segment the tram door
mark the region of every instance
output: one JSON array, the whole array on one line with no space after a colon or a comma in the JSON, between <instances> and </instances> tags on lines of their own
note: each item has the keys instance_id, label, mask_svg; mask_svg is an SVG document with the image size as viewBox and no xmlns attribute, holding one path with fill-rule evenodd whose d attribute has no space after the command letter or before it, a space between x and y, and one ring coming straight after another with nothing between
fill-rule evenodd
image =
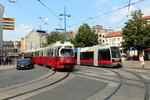
<instances>
[{"instance_id":1,"label":"tram door","mask_svg":"<svg viewBox=\"0 0 150 100\"><path fill-rule=\"evenodd\" d=\"M54 47L53 51L54 63L53 62L54 66L55 68L57 64L57 49L55 48Z\"/></svg>"},{"instance_id":2,"label":"tram door","mask_svg":"<svg viewBox=\"0 0 150 100\"><path fill-rule=\"evenodd\" d=\"M80 56L81 48L76 48L78 49L77 52L77 65L80 65Z\"/></svg>"},{"instance_id":3,"label":"tram door","mask_svg":"<svg viewBox=\"0 0 150 100\"><path fill-rule=\"evenodd\" d=\"M98 46L94 46L94 66L98 66Z\"/></svg>"}]
</instances>

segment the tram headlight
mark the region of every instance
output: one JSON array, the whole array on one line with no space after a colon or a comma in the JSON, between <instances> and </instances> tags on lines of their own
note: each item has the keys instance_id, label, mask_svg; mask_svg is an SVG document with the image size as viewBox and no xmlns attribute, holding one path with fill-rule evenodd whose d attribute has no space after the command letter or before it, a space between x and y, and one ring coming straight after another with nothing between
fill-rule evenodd
<instances>
[{"instance_id":1,"label":"tram headlight","mask_svg":"<svg viewBox=\"0 0 150 100\"><path fill-rule=\"evenodd\" d=\"M69 59L67 62L70 63Z\"/></svg>"}]
</instances>

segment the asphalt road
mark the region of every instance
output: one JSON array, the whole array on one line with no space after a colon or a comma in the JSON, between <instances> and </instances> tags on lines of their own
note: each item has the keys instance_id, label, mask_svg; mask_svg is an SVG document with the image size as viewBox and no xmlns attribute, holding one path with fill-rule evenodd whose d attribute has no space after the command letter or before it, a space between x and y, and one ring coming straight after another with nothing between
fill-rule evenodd
<instances>
[{"instance_id":1,"label":"asphalt road","mask_svg":"<svg viewBox=\"0 0 150 100\"><path fill-rule=\"evenodd\" d=\"M49 71L48 72L47 68L38 67L38 66L33 69L27 70L18 70L14 68L12 69L0 70L0 88L3 88L19 84L30 81L34 79L38 78L48 73Z\"/></svg>"},{"instance_id":2,"label":"asphalt road","mask_svg":"<svg viewBox=\"0 0 150 100\"><path fill-rule=\"evenodd\" d=\"M103 89L107 86L107 83L93 80L91 79L80 77L76 77L74 78L68 82L58 87L46 92L40 94L27 99L28 100L85 100L98 92Z\"/></svg>"},{"instance_id":3,"label":"asphalt road","mask_svg":"<svg viewBox=\"0 0 150 100\"><path fill-rule=\"evenodd\" d=\"M43 67L38 66L33 69L29 70L19 70L13 69L1 70L0 73L0 100L2 95L4 99L5 97L9 100L13 99L14 100L18 99L19 100L25 99L26 100L102 100L109 95L120 84L121 87L116 92L112 94L111 98L108 99L113 100L141 100L145 97L146 89L149 89L150 83L150 70L146 69L132 68L119 68L115 69L109 68L101 68L85 66L76 66L76 68L73 72L69 74L70 75L59 82L56 82L68 74L66 73L68 72L60 72L62 71L55 72L50 70L50 69ZM20 85L23 87L11 88L6 89L17 84L23 84L21 83L26 83L26 85ZM147 85L147 88L144 82L144 80ZM42 80L38 78L43 77ZM28 81L31 84L27 84ZM143 79L139 78L142 77ZM36 78L38 81L35 80ZM30 81L34 80L33 82Z\"/></svg>"}]
</instances>

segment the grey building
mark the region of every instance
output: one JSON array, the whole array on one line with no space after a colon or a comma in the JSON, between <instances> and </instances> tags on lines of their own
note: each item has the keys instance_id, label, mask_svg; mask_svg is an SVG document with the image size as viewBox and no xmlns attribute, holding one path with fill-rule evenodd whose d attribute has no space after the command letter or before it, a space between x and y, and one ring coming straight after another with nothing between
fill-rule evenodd
<instances>
[{"instance_id":1,"label":"grey building","mask_svg":"<svg viewBox=\"0 0 150 100\"><path fill-rule=\"evenodd\" d=\"M21 42L19 41L4 41L3 44L3 56L16 57L18 57L20 52L21 44Z\"/></svg>"}]
</instances>

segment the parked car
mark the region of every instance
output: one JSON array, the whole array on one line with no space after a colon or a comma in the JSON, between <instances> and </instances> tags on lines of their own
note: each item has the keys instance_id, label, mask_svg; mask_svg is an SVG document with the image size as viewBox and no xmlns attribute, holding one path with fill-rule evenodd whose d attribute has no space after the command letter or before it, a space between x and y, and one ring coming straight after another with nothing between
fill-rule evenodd
<instances>
[{"instance_id":1,"label":"parked car","mask_svg":"<svg viewBox=\"0 0 150 100\"><path fill-rule=\"evenodd\" d=\"M32 60L33 59L27 58L22 58L24 59L20 59L18 60L16 65L18 66L16 66L17 70L24 69L29 69L34 68L34 64Z\"/></svg>"}]
</instances>

